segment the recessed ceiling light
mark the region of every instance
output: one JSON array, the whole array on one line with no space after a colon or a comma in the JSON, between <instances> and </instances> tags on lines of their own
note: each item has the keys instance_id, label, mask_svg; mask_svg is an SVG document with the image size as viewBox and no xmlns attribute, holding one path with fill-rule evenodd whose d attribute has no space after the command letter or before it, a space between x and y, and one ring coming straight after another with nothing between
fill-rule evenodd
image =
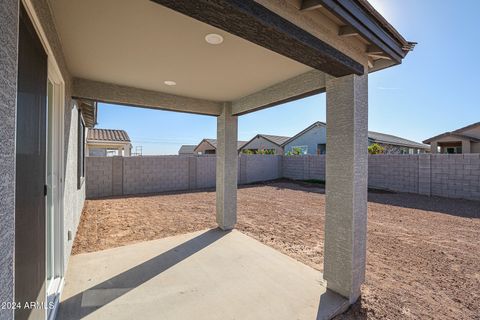
<instances>
[{"instance_id":1,"label":"recessed ceiling light","mask_svg":"<svg viewBox=\"0 0 480 320\"><path fill-rule=\"evenodd\" d=\"M206 42L213 45L217 45L222 43L223 42L223 38L221 35L212 33L213 34L207 34L205 37Z\"/></svg>"},{"instance_id":2,"label":"recessed ceiling light","mask_svg":"<svg viewBox=\"0 0 480 320\"><path fill-rule=\"evenodd\" d=\"M163 82L165 83L163 84L170 86L174 86L177 84L175 83L177 82L168 80Z\"/></svg>"}]
</instances>

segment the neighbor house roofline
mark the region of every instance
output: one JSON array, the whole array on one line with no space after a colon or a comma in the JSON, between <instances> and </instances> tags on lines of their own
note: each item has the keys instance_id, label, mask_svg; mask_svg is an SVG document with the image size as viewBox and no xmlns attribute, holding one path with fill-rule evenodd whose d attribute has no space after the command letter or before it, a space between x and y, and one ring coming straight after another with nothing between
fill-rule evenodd
<instances>
[{"instance_id":1,"label":"neighbor house roofline","mask_svg":"<svg viewBox=\"0 0 480 320\"><path fill-rule=\"evenodd\" d=\"M303 130L286 141L282 144L282 147L286 146L289 143L293 141L304 134L317 126L325 126L326 128L326 123L319 121L317 121L315 122Z\"/></svg>"},{"instance_id":2,"label":"neighbor house roofline","mask_svg":"<svg viewBox=\"0 0 480 320\"><path fill-rule=\"evenodd\" d=\"M461 133L465 131L476 127L480 127L480 122L476 122L474 123L466 126L455 130L453 131L445 132L443 133L427 139L422 142L425 143L431 143L432 140L435 140L449 135L454 136L465 139L468 139L472 141L479 142L480 140L480 139L466 135L465 135Z\"/></svg>"},{"instance_id":3,"label":"neighbor house roofline","mask_svg":"<svg viewBox=\"0 0 480 320\"><path fill-rule=\"evenodd\" d=\"M442 133L442 134L435 136L423 141L423 143L428 144L429 144L434 140L440 139L440 138L448 136L452 136L460 138L465 140L469 140L475 142L480 142L480 139L466 135L458 133L457 132L456 134L457 130L455 131ZM464 127L466 128L459 129L459 130L463 130L468 127Z\"/></svg>"},{"instance_id":4,"label":"neighbor house roofline","mask_svg":"<svg viewBox=\"0 0 480 320\"><path fill-rule=\"evenodd\" d=\"M199 144L197 144L194 150L194 152L197 151L198 147L204 142L208 143L212 148L216 149L216 146L212 144L210 140L214 140L216 139L211 139L205 138L201 140Z\"/></svg>"},{"instance_id":5,"label":"neighbor house roofline","mask_svg":"<svg viewBox=\"0 0 480 320\"><path fill-rule=\"evenodd\" d=\"M217 139L205 138L200 141L200 143L195 147L194 151L194 153L203 142L207 142L212 148L216 150L217 146L216 147ZM237 149L240 150L247 142L245 141L237 141Z\"/></svg>"},{"instance_id":6,"label":"neighbor house roofline","mask_svg":"<svg viewBox=\"0 0 480 320\"><path fill-rule=\"evenodd\" d=\"M415 141L410 140L400 137L389 134L382 133L373 131L368 131L368 139L376 143L394 145L392 146L397 146L427 150L431 149L429 146Z\"/></svg>"},{"instance_id":7,"label":"neighbor house roofline","mask_svg":"<svg viewBox=\"0 0 480 320\"><path fill-rule=\"evenodd\" d=\"M283 147L283 143L284 142L280 143L277 141L275 141L275 138L278 138L282 140L285 139L290 139L290 137L273 135L259 134L258 134L244 144L240 149L242 149L248 145L250 143L256 139L261 137L270 142L280 147Z\"/></svg>"},{"instance_id":8,"label":"neighbor house roofline","mask_svg":"<svg viewBox=\"0 0 480 320\"><path fill-rule=\"evenodd\" d=\"M471 124L461 128L453 131L453 132L458 133L471 129L478 126L480 127L480 122L476 122L476 123Z\"/></svg>"},{"instance_id":9,"label":"neighbor house roofline","mask_svg":"<svg viewBox=\"0 0 480 320\"><path fill-rule=\"evenodd\" d=\"M92 128L88 130L87 137L87 143L130 143L131 141L126 131L117 129L104 129Z\"/></svg>"}]
</instances>

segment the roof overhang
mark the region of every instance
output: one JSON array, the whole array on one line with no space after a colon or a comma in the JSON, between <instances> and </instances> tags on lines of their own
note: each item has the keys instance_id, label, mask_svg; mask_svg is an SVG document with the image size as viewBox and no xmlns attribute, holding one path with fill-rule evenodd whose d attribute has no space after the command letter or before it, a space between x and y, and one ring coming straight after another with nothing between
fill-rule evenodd
<instances>
[{"instance_id":1,"label":"roof overhang","mask_svg":"<svg viewBox=\"0 0 480 320\"><path fill-rule=\"evenodd\" d=\"M363 0L197 0L150 0L128 1L106 0L48 0L53 20L43 21L49 31L58 31L61 46L55 46L55 57L63 57L74 81L72 87L73 97L88 100L218 116L225 102L232 102L236 116L324 91L326 74L338 77L353 74L360 75L399 63L412 47L412 43L407 42L377 13ZM221 34L225 40L219 47L207 44L204 38L207 33ZM177 86L167 86L165 80L174 80Z\"/></svg>"},{"instance_id":2,"label":"roof overhang","mask_svg":"<svg viewBox=\"0 0 480 320\"><path fill-rule=\"evenodd\" d=\"M423 141L423 143L427 144L431 144L431 142L447 137L454 137L459 139L460 140L466 140L474 142L480 142L480 139L466 135L461 134L454 132L447 132L442 134L441 134L428 139Z\"/></svg>"},{"instance_id":3,"label":"roof overhang","mask_svg":"<svg viewBox=\"0 0 480 320\"><path fill-rule=\"evenodd\" d=\"M351 35L359 36L369 42L367 53L372 57L391 59L396 64L400 63L407 53L413 49L416 43L407 41L386 21L384 17L377 12L366 0L319 0L318 2L326 9L332 13L346 24L341 28L346 36L350 29Z\"/></svg>"},{"instance_id":4,"label":"roof overhang","mask_svg":"<svg viewBox=\"0 0 480 320\"><path fill-rule=\"evenodd\" d=\"M96 125L97 117L97 102L92 100L80 99L77 100L78 109L81 110L82 116L86 127L92 128Z\"/></svg>"},{"instance_id":5,"label":"roof overhang","mask_svg":"<svg viewBox=\"0 0 480 320\"><path fill-rule=\"evenodd\" d=\"M364 74L364 68L362 64L349 57L326 42L314 36L295 24L270 10L253 0L201 0L197 1L185 0L151 0L159 4L230 33L303 64L337 77L352 74Z\"/></svg>"}]
</instances>

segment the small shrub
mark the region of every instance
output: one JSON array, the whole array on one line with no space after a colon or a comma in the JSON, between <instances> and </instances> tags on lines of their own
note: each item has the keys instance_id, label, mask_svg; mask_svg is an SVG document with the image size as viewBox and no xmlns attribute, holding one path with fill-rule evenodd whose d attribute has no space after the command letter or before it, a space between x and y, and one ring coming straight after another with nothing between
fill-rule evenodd
<instances>
[{"instance_id":1,"label":"small shrub","mask_svg":"<svg viewBox=\"0 0 480 320\"><path fill-rule=\"evenodd\" d=\"M371 154L383 154L385 150L385 148L375 143L368 147L368 153Z\"/></svg>"}]
</instances>

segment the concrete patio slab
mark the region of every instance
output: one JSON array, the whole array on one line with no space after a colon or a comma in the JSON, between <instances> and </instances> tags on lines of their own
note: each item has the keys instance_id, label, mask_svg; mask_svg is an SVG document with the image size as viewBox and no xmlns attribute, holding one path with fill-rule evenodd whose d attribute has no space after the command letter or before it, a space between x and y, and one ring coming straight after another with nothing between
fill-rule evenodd
<instances>
[{"instance_id":1,"label":"concrete patio slab","mask_svg":"<svg viewBox=\"0 0 480 320\"><path fill-rule=\"evenodd\" d=\"M328 319L348 308L348 301L340 296L327 290L321 273L235 230L228 232L214 229L120 247L97 252L71 256L59 313L57 319L247 319Z\"/></svg>"}]
</instances>

